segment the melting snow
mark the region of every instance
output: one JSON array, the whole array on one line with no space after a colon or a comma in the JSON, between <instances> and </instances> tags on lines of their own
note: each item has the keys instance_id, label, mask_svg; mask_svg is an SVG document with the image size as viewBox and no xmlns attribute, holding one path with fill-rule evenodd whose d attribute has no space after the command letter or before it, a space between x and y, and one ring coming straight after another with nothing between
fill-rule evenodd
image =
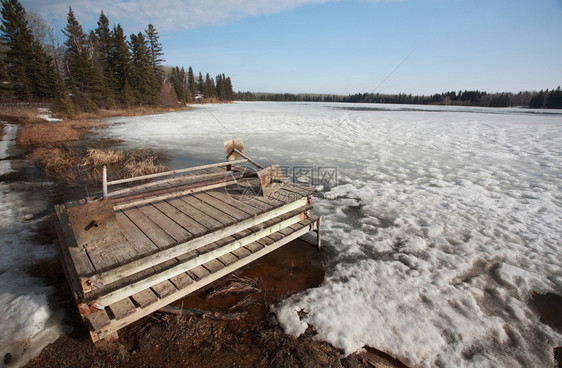
<instances>
[{"instance_id":1,"label":"melting snow","mask_svg":"<svg viewBox=\"0 0 562 368\"><path fill-rule=\"evenodd\" d=\"M7 354L12 357L9 367L19 367L37 355L43 347L57 339L62 334L61 315L50 307L49 297L53 295L55 289L45 285L41 279L29 275L26 270L38 261L56 257L53 245L41 245L32 239L35 230L42 219L33 219L33 215L43 209L49 204L42 196L43 190L26 190L26 183L16 183L12 184L0 183L0 336L0 367L4 367ZM5 134L0 145L1 170L0 175L11 171L10 160L4 159L9 156L8 151L15 138L17 127L12 125L6 125Z\"/></svg>"}]
</instances>

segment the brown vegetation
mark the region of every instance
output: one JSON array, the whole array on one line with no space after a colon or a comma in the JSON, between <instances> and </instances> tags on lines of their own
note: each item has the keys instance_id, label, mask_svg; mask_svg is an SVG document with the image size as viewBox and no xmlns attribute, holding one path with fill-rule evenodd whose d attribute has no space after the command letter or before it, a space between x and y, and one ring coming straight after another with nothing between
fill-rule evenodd
<instances>
[{"instance_id":1,"label":"brown vegetation","mask_svg":"<svg viewBox=\"0 0 562 368\"><path fill-rule=\"evenodd\" d=\"M101 184L102 169L104 165L108 166L108 175L111 180L166 171L167 167L159 164L160 158L152 149L140 149L125 154L121 151L117 151L109 149L102 149L88 148L84 154L68 146L63 145L54 147L39 147L26 157L33 165L40 166L46 179L55 180L63 184L71 186L77 186L85 184L96 185Z\"/></svg>"},{"instance_id":2,"label":"brown vegetation","mask_svg":"<svg viewBox=\"0 0 562 368\"><path fill-rule=\"evenodd\" d=\"M19 144L23 146L36 145L41 145L51 143L70 141L75 141L80 139L82 135L73 125L67 121L51 123L30 124L26 125L20 128L17 140Z\"/></svg>"},{"instance_id":3,"label":"brown vegetation","mask_svg":"<svg viewBox=\"0 0 562 368\"><path fill-rule=\"evenodd\" d=\"M38 116L42 113L37 109L42 108L48 108L48 105L40 104L5 104L1 106L0 120L6 121L10 123L22 125L19 132L18 139L18 143L24 146L37 145L41 145L80 140L87 130L94 127L99 127L104 125L97 119L119 116L136 116L162 113L176 111L179 109L190 109L187 107L164 107L144 105L134 106L127 108L119 108L108 110L104 109L100 109L94 112L86 112L77 114L70 118L61 113L52 114L54 118L62 119L62 121L54 122L47 122Z\"/></svg>"},{"instance_id":4,"label":"brown vegetation","mask_svg":"<svg viewBox=\"0 0 562 368\"><path fill-rule=\"evenodd\" d=\"M105 165L107 166L116 164L123 161L125 157L123 151L117 151L109 149L104 149L88 148L85 158L83 160L83 166L89 165L92 166L101 166Z\"/></svg>"},{"instance_id":5,"label":"brown vegetation","mask_svg":"<svg viewBox=\"0 0 562 368\"><path fill-rule=\"evenodd\" d=\"M80 160L76 152L72 148L64 146L59 147L44 147L38 148L28 155L26 157L33 165L41 167L45 175L49 179L56 179L62 182L71 182L75 180L75 174L72 169L80 165Z\"/></svg>"},{"instance_id":6,"label":"brown vegetation","mask_svg":"<svg viewBox=\"0 0 562 368\"><path fill-rule=\"evenodd\" d=\"M23 124L40 123L45 121L39 117L38 108L47 107L43 104L39 104L12 103L8 104L0 104L0 120L8 122L14 124Z\"/></svg>"}]
</instances>

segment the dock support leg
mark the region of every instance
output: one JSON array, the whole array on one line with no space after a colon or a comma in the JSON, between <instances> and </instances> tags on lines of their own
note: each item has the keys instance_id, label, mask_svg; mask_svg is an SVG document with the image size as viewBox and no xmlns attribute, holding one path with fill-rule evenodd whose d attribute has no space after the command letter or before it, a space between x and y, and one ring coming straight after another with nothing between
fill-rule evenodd
<instances>
[{"instance_id":1,"label":"dock support leg","mask_svg":"<svg viewBox=\"0 0 562 368\"><path fill-rule=\"evenodd\" d=\"M103 199L107 199L108 198L107 183L107 168L104 164L103 169L102 185L103 195Z\"/></svg>"},{"instance_id":2,"label":"dock support leg","mask_svg":"<svg viewBox=\"0 0 562 368\"><path fill-rule=\"evenodd\" d=\"M317 235L317 240L316 245L318 249L321 249L321 239L320 220L318 220L317 223L317 229L315 231Z\"/></svg>"}]
</instances>

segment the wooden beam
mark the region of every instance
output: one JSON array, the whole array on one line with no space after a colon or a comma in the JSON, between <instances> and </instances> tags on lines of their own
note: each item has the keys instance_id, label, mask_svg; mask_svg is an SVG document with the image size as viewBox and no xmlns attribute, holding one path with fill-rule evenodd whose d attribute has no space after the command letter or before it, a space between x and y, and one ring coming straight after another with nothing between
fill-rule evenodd
<instances>
[{"instance_id":1,"label":"wooden beam","mask_svg":"<svg viewBox=\"0 0 562 368\"><path fill-rule=\"evenodd\" d=\"M114 185L136 181L149 179L157 177L167 176L182 173L193 171L201 170L214 167L219 167L248 162L247 161L249 160L243 159L233 161L211 164L188 168L170 171L141 176L135 177L116 180L108 182L107 185Z\"/></svg>"},{"instance_id":2,"label":"wooden beam","mask_svg":"<svg viewBox=\"0 0 562 368\"><path fill-rule=\"evenodd\" d=\"M267 221L284 214L307 206L308 202L307 198L301 198L301 199L270 211L233 224L218 230L158 252L106 271L93 276L87 281L100 283L106 285L161 263L170 259L174 258L205 245L209 244L229 236L260 223Z\"/></svg>"},{"instance_id":3,"label":"wooden beam","mask_svg":"<svg viewBox=\"0 0 562 368\"><path fill-rule=\"evenodd\" d=\"M177 177L160 180L141 185L136 186L114 191L106 194L110 197L114 197L119 195L128 193L149 188L155 186L163 184L176 182L185 180L187 182L191 181L195 179L202 179L225 176L226 172L217 172L215 173L209 173L189 176L185 175Z\"/></svg>"},{"instance_id":4,"label":"wooden beam","mask_svg":"<svg viewBox=\"0 0 562 368\"><path fill-rule=\"evenodd\" d=\"M99 297L94 301L103 306L108 306L114 303L137 293L147 288L155 285L196 267L247 245L259 239L269 235L301 221L301 215L298 214L285 220L238 240L229 243L216 249L199 255L164 271L153 275L134 283L129 284L121 288Z\"/></svg>"},{"instance_id":5,"label":"wooden beam","mask_svg":"<svg viewBox=\"0 0 562 368\"><path fill-rule=\"evenodd\" d=\"M192 188L180 191L173 191L169 193L150 196L150 193L147 193L148 196L141 199L131 200L126 202L118 203L114 204L114 210L119 210L154 202L168 199L180 197L186 195L204 191L216 188L223 187L235 183L237 179L228 180L222 181L218 183L202 186Z\"/></svg>"},{"instance_id":6,"label":"wooden beam","mask_svg":"<svg viewBox=\"0 0 562 368\"><path fill-rule=\"evenodd\" d=\"M143 309L137 308L135 312L125 318L118 320L111 320L111 324L98 331L91 332L92 339L102 339L106 336L111 336L120 329L166 306L223 277L277 249L295 239L310 231L315 230L316 222L313 223L274 243L254 253L247 256L232 264L189 285L173 294L157 301L157 302L147 306Z\"/></svg>"}]
</instances>

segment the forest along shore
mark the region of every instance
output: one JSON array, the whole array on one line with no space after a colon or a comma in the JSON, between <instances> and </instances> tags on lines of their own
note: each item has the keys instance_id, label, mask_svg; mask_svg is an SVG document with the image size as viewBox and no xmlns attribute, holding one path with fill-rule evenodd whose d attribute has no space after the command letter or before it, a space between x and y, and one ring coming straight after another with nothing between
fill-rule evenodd
<instances>
[{"instance_id":1,"label":"forest along shore","mask_svg":"<svg viewBox=\"0 0 562 368\"><path fill-rule=\"evenodd\" d=\"M11 242L19 248L26 244L22 257L11 257L12 263L3 262L2 268L17 270L3 281L19 284L20 291L9 290L15 297L9 301L2 295L3 307L20 311L15 315L3 311L13 322L2 336L1 366L16 367L25 364L30 367L49 366L71 367L96 365L107 366L164 366L204 364L211 367L234 366L316 366L369 367L367 360L354 354L342 359L342 352L329 344L315 340L313 329L297 339L283 333L270 311L270 305L304 289L317 286L323 281L324 273L318 262L320 255L316 249L302 242L295 242L174 305L170 311L155 313L122 330L119 342L95 347L77 311L63 273L58 263L53 245L56 236L51 230L49 213L53 205L64 200L62 192L72 189L72 180L91 180L92 176L76 175L77 168L87 167L94 173L101 161L116 166L138 166L142 160L151 162L150 170L165 170L157 154L73 147L69 142L82 140L91 128L103 127L103 117L151 114L170 111L167 109L139 109L102 111L69 119L53 114L45 105L26 105L3 110L0 120L20 129L17 138L11 132L12 144L21 148L17 157L39 167L40 173L30 167L4 171L0 177L4 203L11 203L10 210L23 206L24 212L16 212L8 225L5 217L1 231L12 236ZM18 231L3 229L15 225ZM36 206L24 205L31 200ZM40 254L27 257L37 250ZM17 334L20 329L28 332ZM29 183L23 187L17 183ZM13 249L3 248L13 253Z\"/></svg>"}]
</instances>

